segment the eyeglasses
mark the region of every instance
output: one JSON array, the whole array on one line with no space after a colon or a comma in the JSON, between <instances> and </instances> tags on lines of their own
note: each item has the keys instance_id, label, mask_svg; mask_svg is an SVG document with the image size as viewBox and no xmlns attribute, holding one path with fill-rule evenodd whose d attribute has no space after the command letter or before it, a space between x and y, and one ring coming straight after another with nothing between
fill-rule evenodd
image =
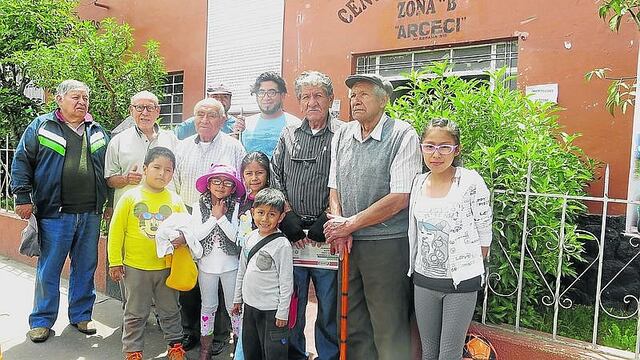
<instances>
[{"instance_id":1,"label":"eyeglasses","mask_svg":"<svg viewBox=\"0 0 640 360\"><path fill-rule=\"evenodd\" d=\"M211 184L217 186L222 184L225 187L231 188L235 186L235 184L233 181L229 180L221 180L213 178L209 180L209 184Z\"/></svg>"},{"instance_id":2,"label":"eyeglasses","mask_svg":"<svg viewBox=\"0 0 640 360\"><path fill-rule=\"evenodd\" d=\"M448 155L453 153L458 147L458 145L451 145L445 144L441 145L425 144L420 144L421 149L423 153L428 154L432 154L436 152L436 150L439 154L444 155Z\"/></svg>"},{"instance_id":3,"label":"eyeglasses","mask_svg":"<svg viewBox=\"0 0 640 360\"><path fill-rule=\"evenodd\" d=\"M134 104L130 105L138 112L142 112L146 109L149 112L153 112L159 108L157 105L132 105Z\"/></svg>"},{"instance_id":4,"label":"eyeglasses","mask_svg":"<svg viewBox=\"0 0 640 360\"><path fill-rule=\"evenodd\" d=\"M266 95L270 98L272 98L276 96L277 94L281 94L281 92L274 89L271 89L267 90L259 90L254 94L256 94L258 98L262 98Z\"/></svg>"}]
</instances>

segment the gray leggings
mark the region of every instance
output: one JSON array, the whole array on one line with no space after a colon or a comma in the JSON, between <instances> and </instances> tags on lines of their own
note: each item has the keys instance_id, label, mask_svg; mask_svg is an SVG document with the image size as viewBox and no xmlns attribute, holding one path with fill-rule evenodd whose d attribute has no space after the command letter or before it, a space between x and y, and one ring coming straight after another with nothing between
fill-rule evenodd
<instances>
[{"instance_id":1,"label":"gray leggings","mask_svg":"<svg viewBox=\"0 0 640 360\"><path fill-rule=\"evenodd\" d=\"M461 293L445 293L415 286L414 291L416 317L422 345L422 360L461 360L466 333L470 324L475 308L477 296L477 291Z\"/></svg>"}]
</instances>

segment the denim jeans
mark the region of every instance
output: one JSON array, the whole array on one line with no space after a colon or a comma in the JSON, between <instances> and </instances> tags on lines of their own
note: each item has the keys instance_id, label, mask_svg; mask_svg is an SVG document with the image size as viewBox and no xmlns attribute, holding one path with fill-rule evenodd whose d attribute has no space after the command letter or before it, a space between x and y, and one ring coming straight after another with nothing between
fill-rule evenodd
<instances>
[{"instance_id":1,"label":"denim jeans","mask_svg":"<svg viewBox=\"0 0 640 360\"><path fill-rule=\"evenodd\" d=\"M68 295L68 314L70 323L75 324L79 322L91 320L93 306L95 301L94 276L97 264L97 247L99 236L101 215L91 212L72 214L62 213L59 218L47 218L39 219L38 223L41 245L41 254L37 263L35 284L34 305L29 320L31 328L40 327L51 328L56 321L59 307L60 293L59 289L61 272L67 256L71 258Z\"/></svg>"},{"instance_id":2,"label":"denim jeans","mask_svg":"<svg viewBox=\"0 0 640 360\"><path fill-rule=\"evenodd\" d=\"M318 360L337 360L339 354L337 328L337 271L295 266L294 271L294 282L297 286L299 299L298 303L297 320L295 327L291 330L289 350L289 360L299 360L307 358L304 330L306 321L305 313L308 300L309 284L311 279L314 285L318 302L318 312L315 324L315 344L318 355Z\"/></svg>"}]
</instances>

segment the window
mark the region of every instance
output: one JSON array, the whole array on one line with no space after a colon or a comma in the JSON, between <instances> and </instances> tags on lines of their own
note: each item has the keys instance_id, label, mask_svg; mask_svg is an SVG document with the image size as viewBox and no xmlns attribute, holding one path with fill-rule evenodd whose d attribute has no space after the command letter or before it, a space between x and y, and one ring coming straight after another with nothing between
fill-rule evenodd
<instances>
[{"instance_id":1,"label":"window","mask_svg":"<svg viewBox=\"0 0 640 360\"><path fill-rule=\"evenodd\" d=\"M397 52L393 53L361 56L356 58L356 73L376 73L387 78L396 86L406 82L406 80L402 74L414 70L418 70L435 62L449 59L452 67L448 75L454 75L469 79L490 79L484 72L499 69L503 66L507 68L506 76L517 74L517 41L504 42L443 49L425 50L409 52ZM510 83L511 88L516 88L516 80L512 79Z\"/></svg>"},{"instance_id":2,"label":"window","mask_svg":"<svg viewBox=\"0 0 640 360\"><path fill-rule=\"evenodd\" d=\"M161 108L160 111L161 124L166 125L174 125L182 122L183 116L184 76L183 70L178 72L172 72L167 75L164 87L163 86L164 97L160 103Z\"/></svg>"}]
</instances>

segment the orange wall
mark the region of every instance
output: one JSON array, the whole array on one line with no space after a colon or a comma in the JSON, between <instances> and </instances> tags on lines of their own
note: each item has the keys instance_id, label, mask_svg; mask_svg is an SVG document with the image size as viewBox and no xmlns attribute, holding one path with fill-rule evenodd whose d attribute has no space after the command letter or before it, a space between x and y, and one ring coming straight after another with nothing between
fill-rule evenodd
<instances>
[{"instance_id":1,"label":"orange wall","mask_svg":"<svg viewBox=\"0 0 640 360\"><path fill-rule=\"evenodd\" d=\"M97 3L110 7L108 9L92 6L92 1L85 1L78 8L79 15L84 19L99 20L108 16L126 22L133 27L137 48L150 39L160 41L160 51L165 60L167 71L184 71L184 95L183 118L191 117L194 104L204 97L205 81L205 58L207 22L207 1L201 0L187 2L167 0L141 1L115 0L101 0Z\"/></svg>"},{"instance_id":2,"label":"orange wall","mask_svg":"<svg viewBox=\"0 0 640 360\"><path fill-rule=\"evenodd\" d=\"M447 13L447 1L434 0L436 14L415 16L409 19L398 19L398 3L407 1L389 0L373 0L371 6L360 0L287 0L285 8L283 71L288 84L292 84L296 76L303 70L314 69L325 72L334 80L337 99L341 99L341 114L348 115L347 88L343 84L343 79L354 71L354 55L392 50L424 48L480 42L516 37L518 33L527 33L526 38L518 41L518 86L523 89L526 85L559 83L559 105L566 109L559 117L567 132L580 132L584 135L578 143L591 156L611 165L612 180L610 196L626 197L632 123L632 111L625 115L610 116L603 108L607 85L604 81L584 82L583 77L586 72L599 67L608 67L614 70L613 76L635 76L638 50L638 31L629 23L624 24L619 34L611 33L597 14L597 2L590 0L558 1L538 1L524 0L500 1L456 0L457 8ZM460 31L440 38L422 40L398 39L395 25L450 18L463 18ZM367 7L350 23L342 22L337 15L341 8L353 15L346 5L351 4L361 10L363 2ZM286 104L288 109L296 109L295 99L291 95ZM601 185L596 184L589 192L602 195ZM569 50L565 48L565 41L572 43Z\"/></svg>"}]
</instances>

